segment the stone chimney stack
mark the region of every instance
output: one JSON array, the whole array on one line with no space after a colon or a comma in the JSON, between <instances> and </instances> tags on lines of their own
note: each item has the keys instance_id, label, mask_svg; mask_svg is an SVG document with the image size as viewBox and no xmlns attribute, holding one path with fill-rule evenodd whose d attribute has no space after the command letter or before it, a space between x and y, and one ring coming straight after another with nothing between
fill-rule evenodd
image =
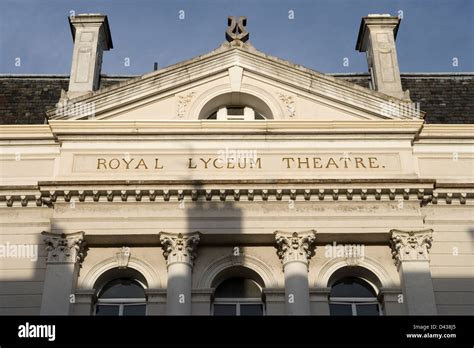
<instances>
[{"instance_id":1,"label":"stone chimney stack","mask_svg":"<svg viewBox=\"0 0 474 348\"><path fill-rule=\"evenodd\" d=\"M74 43L71 69L69 87L67 94L67 98L73 98L99 89L99 86L103 52L113 48L112 40L109 26L107 16L100 14L80 14L78 15L69 17L69 21Z\"/></svg>"},{"instance_id":2,"label":"stone chimney stack","mask_svg":"<svg viewBox=\"0 0 474 348\"><path fill-rule=\"evenodd\" d=\"M366 17L363 17L361 23L356 46L356 50L366 53L369 71L371 76L372 89L400 99L409 100L409 91L403 91L402 88L395 41L400 21L398 17L387 14L370 14Z\"/></svg>"}]
</instances>

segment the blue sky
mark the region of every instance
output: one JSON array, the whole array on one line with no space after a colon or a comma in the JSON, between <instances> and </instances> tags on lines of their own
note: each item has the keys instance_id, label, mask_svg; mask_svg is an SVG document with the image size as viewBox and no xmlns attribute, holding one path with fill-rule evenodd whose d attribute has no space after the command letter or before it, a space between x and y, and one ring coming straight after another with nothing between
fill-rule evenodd
<instances>
[{"instance_id":1,"label":"blue sky","mask_svg":"<svg viewBox=\"0 0 474 348\"><path fill-rule=\"evenodd\" d=\"M156 60L161 68L213 50L224 40L228 15L247 16L251 42L259 50L322 72L367 72L367 66L364 54L356 51L355 46L361 18L369 13L389 13L396 16L403 11L403 18L397 39L399 61L402 72L465 72L474 70L474 0L231 0L0 0L0 74L69 74L72 49L72 39L67 20L71 10L77 13L102 13L108 15L114 45L114 49L105 53L102 72L106 74L141 74L153 70L153 64ZM294 11L294 19L288 19L289 11ZM349 66L343 66L344 58L348 58ZM180 10L184 11L184 19L179 18ZM453 66L453 58L457 58L458 66ZM17 58L21 59L20 66L16 66ZM127 57L131 65L126 66Z\"/></svg>"}]
</instances>

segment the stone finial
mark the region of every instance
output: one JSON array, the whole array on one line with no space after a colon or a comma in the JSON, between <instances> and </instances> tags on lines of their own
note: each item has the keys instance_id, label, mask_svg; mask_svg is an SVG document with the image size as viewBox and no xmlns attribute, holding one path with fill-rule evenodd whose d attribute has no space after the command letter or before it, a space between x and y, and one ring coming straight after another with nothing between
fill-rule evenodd
<instances>
[{"instance_id":1,"label":"stone finial","mask_svg":"<svg viewBox=\"0 0 474 348\"><path fill-rule=\"evenodd\" d=\"M69 83L68 96L73 98L87 93L99 89L99 83L102 64L102 58L103 52L113 48L112 40L109 26L107 16L100 14L80 14L78 15L69 17L69 21L74 42L70 79Z\"/></svg>"},{"instance_id":2,"label":"stone finial","mask_svg":"<svg viewBox=\"0 0 474 348\"><path fill-rule=\"evenodd\" d=\"M168 264L179 262L184 263L188 263L192 266L197 254L197 247L199 243L200 239L200 233L198 232L193 233L189 234L176 234L161 232L160 235L160 241L164 250L163 254L166 259Z\"/></svg>"},{"instance_id":3,"label":"stone finial","mask_svg":"<svg viewBox=\"0 0 474 348\"><path fill-rule=\"evenodd\" d=\"M47 258L47 262L54 263L79 263L83 261L85 244L83 231L69 234L57 234L44 231L42 233L48 254Z\"/></svg>"},{"instance_id":4,"label":"stone finial","mask_svg":"<svg viewBox=\"0 0 474 348\"><path fill-rule=\"evenodd\" d=\"M245 16L240 16L238 20L233 16L228 16L228 26L226 32L226 37L227 41L231 42L235 41L239 41L243 43L249 39L249 34L246 28L247 20Z\"/></svg>"},{"instance_id":5,"label":"stone finial","mask_svg":"<svg viewBox=\"0 0 474 348\"><path fill-rule=\"evenodd\" d=\"M276 231L275 236L277 247L277 253L283 264L283 267L287 262L298 261L308 264L310 258L314 255L315 252L316 230L311 230L306 232L288 232Z\"/></svg>"},{"instance_id":6,"label":"stone finial","mask_svg":"<svg viewBox=\"0 0 474 348\"><path fill-rule=\"evenodd\" d=\"M362 18L356 46L356 50L362 52L366 52L369 71L371 75L371 79L372 89L400 99L409 100L409 91L403 91L402 88L398 61L395 41L399 26L400 18L386 14L371 14Z\"/></svg>"},{"instance_id":7,"label":"stone finial","mask_svg":"<svg viewBox=\"0 0 474 348\"><path fill-rule=\"evenodd\" d=\"M417 231L403 231L394 229L389 232L391 232L391 241L392 255L395 260L396 267L399 267L401 262L406 261L429 261L429 250L432 245L432 229Z\"/></svg>"}]
</instances>

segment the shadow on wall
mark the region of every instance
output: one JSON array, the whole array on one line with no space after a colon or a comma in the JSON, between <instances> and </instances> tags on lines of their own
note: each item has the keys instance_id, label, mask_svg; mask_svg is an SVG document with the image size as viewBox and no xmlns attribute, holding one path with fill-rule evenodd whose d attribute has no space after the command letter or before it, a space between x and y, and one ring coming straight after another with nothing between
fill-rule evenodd
<instances>
[{"instance_id":1,"label":"shadow on wall","mask_svg":"<svg viewBox=\"0 0 474 348\"><path fill-rule=\"evenodd\" d=\"M55 236L50 233L43 235L41 230L26 234L10 233L2 227L0 237L0 247L4 252L0 257L0 315L30 315L51 314L55 313L42 313L40 309L48 307L62 308L66 310L72 306L71 296L74 292L76 284L73 280L80 268L72 263L62 262L71 257L76 257L74 253L69 255L64 251L68 248L63 248L51 237L60 236L65 232L61 230L52 230ZM18 209L18 216L28 207L21 208L7 208L11 209ZM83 256L87 257L87 246L83 252ZM51 209L43 206L41 209ZM47 250L48 246L53 252ZM50 261L48 263L48 253Z\"/></svg>"},{"instance_id":2,"label":"shadow on wall","mask_svg":"<svg viewBox=\"0 0 474 348\"><path fill-rule=\"evenodd\" d=\"M205 184L200 180L192 180L192 188L198 192L197 200L189 203L186 208L187 224L187 229L189 232L200 231L200 241L197 251L197 255L194 268L202 270L193 274L192 288L194 293L192 314L209 315L212 311L212 301L215 289L219 285L213 283L214 289L197 289L197 285L202 280L197 278L203 275L202 269L216 259L223 257L232 255L237 247L239 253L241 245L235 244L236 235L243 234L242 217L242 212L240 208L236 207L234 200L234 192L224 191L217 190L210 186ZM214 253L217 249L219 254Z\"/></svg>"}]
</instances>

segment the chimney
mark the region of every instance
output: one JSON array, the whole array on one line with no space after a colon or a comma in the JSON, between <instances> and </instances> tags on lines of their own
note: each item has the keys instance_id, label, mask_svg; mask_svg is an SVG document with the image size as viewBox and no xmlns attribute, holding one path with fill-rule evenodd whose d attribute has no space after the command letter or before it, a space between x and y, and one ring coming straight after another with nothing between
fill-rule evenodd
<instances>
[{"instance_id":1,"label":"chimney","mask_svg":"<svg viewBox=\"0 0 474 348\"><path fill-rule=\"evenodd\" d=\"M69 87L67 94L67 98L73 98L99 89L99 86L103 52L113 48L112 40L108 22L107 16L100 14L80 14L78 15L69 17L69 21L74 43L71 69Z\"/></svg>"},{"instance_id":2,"label":"chimney","mask_svg":"<svg viewBox=\"0 0 474 348\"><path fill-rule=\"evenodd\" d=\"M403 91L402 88L395 41L400 21L398 17L387 14L370 14L366 17L363 17L361 23L356 46L356 50L366 53L368 64L369 72L371 76L371 87L375 90L400 99L410 100L409 91Z\"/></svg>"}]
</instances>

